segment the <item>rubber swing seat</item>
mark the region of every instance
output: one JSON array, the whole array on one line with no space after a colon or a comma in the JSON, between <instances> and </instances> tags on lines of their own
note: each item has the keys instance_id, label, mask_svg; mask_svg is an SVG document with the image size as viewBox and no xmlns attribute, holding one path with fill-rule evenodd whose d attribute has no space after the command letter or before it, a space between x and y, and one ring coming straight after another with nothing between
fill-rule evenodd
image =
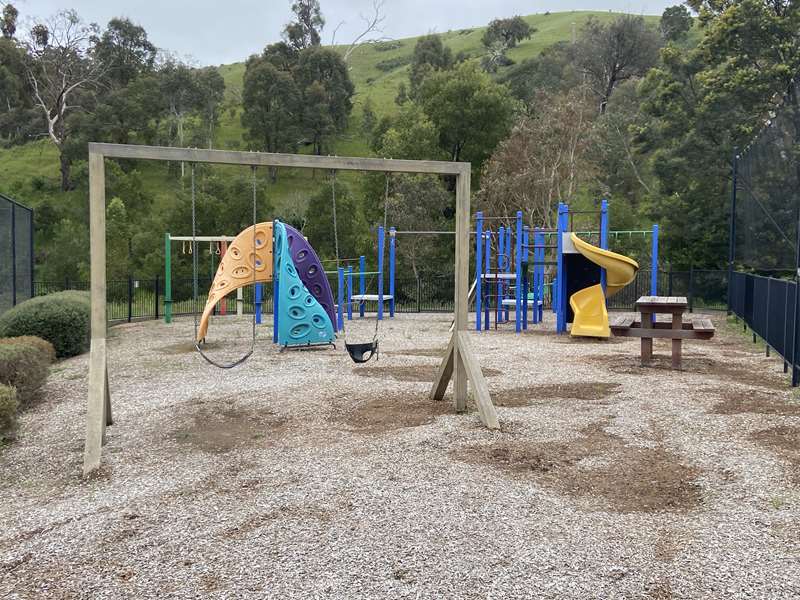
<instances>
[{"instance_id":1,"label":"rubber swing seat","mask_svg":"<svg viewBox=\"0 0 800 600\"><path fill-rule=\"evenodd\" d=\"M365 343L345 343L345 347L350 357L354 363L360 364L368 362L375 356L377 360L378 352L378 340Z\"/></svg>"}]
</instances>

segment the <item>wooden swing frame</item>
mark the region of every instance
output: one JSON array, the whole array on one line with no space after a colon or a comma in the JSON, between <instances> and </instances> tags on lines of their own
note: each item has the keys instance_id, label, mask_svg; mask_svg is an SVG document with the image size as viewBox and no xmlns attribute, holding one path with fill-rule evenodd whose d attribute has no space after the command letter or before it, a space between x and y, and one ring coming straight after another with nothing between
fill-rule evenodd
<instances>
[{"instance_id":1,"label":"wooden swing frame","mask_svg":"<svg viewBox=\"0 0 800 600\"><path fill-rule=\"evenodd\" d=\"M256 167L274 167L448 175L456 176L456 225L454 319L455 326L438 370L430 395L433 400L442 400L452 378L454 405L458 412L466 411L469 383L482 423L492 429L499 429L498 418L484 377L468 336L468 306L470 227L470 164L461 162L423 161L212 150L99 143L89 143L90 252L91 263L91 339L83 474L89 474L100 467L107 426L111 424L111 399L108 382L106 292L106 217L105 158L238 165Z\"/></svg>"}]
</instances>

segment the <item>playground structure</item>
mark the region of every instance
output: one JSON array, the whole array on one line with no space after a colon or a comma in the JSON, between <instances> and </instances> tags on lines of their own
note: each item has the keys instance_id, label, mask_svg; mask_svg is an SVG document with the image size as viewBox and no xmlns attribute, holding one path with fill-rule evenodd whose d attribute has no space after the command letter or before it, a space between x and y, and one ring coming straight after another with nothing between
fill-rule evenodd
<instances>
[{"instance_id":1,"label":"playground structure","mask_svg":"<svg viewBox=\"0 0 800 600\"><path fill-rule=\"evenodd\" d=\"M334 342L334 335L318 335L312 339L302 339L298 331L314 325L304 322L300 316L303 311L296 307L292 312L294 325L281 316L281 308L289 299L285 297L281 303L279 277L272 275L279 273L279 260L295 269L300 275L301 281L323 308L334 331L344 331L344 317L352 321L354 305L358 307L360 317L364 318L366 302L377 303L377 320L383 320L385 303L389 303L389 317L395 317L395 283L396 261L394 227L389 230L389 245L388 294L384 294L384 277L385 233L383 227L378 227L377 244L378 250L377 271L367 271L365 255L358 257L359 265L357 272L352 265L332 271L323 271L321 262L310 244L299 231L279 221L258 223L256 241L257 253L262 261L255 279L254 309L257 324L262 323L263 283L274 282L273 299L273 341L284 347L304 346ZM247 249L253 246L252 226L235 236L173 236L165 233L165 323L172 322L172 271L171 266L172 242L181 242L190 254L196 254L200 243L217 244L220 262L214 276L200 322L197 341L205 340L211 314L227 315L224 297L236 290L237 316L243 316L243 288L253 283L247 265L242 260ZM277 250L281 239L279 232L284 232L292 252L281 260ZM337 304L334 303L327 275L338 275ZM377 294L368 294L367 289L372 287L372 280L367 284L367 275L377 279ZM353 277L358 276L358 293L354 293ZM313 262L308 268L302 269L300 263ZM287 271L283 278L291 277ZM292 332L287 333L287 326Z\"/></svg>"},{"instance_id":2,"label":"playground structure","mask_svg":"<svg viewBox=\"0 0 800 600\"><path fill-rule=\"evenodd\" d=\"M499 428L499 423L486 381L467 334L470 228L470 188L471 168L469 163L361 158L212 150L99 143L89 143L90 248L91 268L91 337L83 472L88 475L100 466L107 425L112 425L111 397L108 381L106 274L106 211L105 158L186 162L190 164L207 163L251 166L255 188L255 169L259 167L280 167L381 172L425 173L455 177L456 202L454 322L453 333L440 363L430 394L432 400L441 400L453 379L453 398L456 411L464 412L470 388L482 423L493 430ZM245 253L244 260L254 284L259 265L255 254ZM258 228L254 214L253 229Z\"/></svg>"},{"instance_id":3,"label":"playground structure","mask_svg":"<svg viewBox=\"0 0 800 600\"><path fill-rule=\"evenodd\" d=\"M640 235L652 237L651 254L651 295L657 294L658 250L659 225L653 225L652 230L630 231L609 231L608 202L603 199L597 211L571 211L567 203L559 203L555 230L524 225L522 211L517 212L513 227L501 225L495 233L485 225L490 218L480 212L476 214L476 273L474 282L475 296L476 331L490 329L490 313L494 309L495 325L509 322L512 308L516 333L529 329L529 323L541 324L548 288L558 334L566 332L568 323L572 323L571 334L577 336L610 337L605 299L621 290L633 280L639 267L637 262L621 254L609 251L609 237ZM589 231L571 231L575 214L599 216L598 229ZM579 236L596 236L598 243L597 247L585 241ZM547 269L555 269L551 282L547 282ZM492 247L496 248L493 268Z\"/></svg>"}]
</instances>

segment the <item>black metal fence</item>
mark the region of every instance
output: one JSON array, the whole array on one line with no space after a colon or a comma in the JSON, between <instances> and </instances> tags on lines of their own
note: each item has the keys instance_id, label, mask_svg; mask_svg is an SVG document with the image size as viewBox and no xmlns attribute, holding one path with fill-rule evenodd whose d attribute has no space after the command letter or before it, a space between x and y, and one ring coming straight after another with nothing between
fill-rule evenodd
<instances>
[{"instance_id":1,"label":"black metal fence","mask_svg":"<svg viewBox=\"0 0 800 600\"><path fill-rule=\"evenodd\" d=\"M34 264L33 243L34 219L32 210L1 194L0 195L0 314L20 302L33 296L33 272Z\"/></svg>"},{"instance_id":2,"label":"black metal fence","mask_svg":"<svg viewBox=\"0 0 800 600\"><path fill-rule=\"evenodd\" d=\"M796 281L734 271L731 278L730 295L730 311L742 320L745 328L750 327L754 335L762 339L766 345L780 355L784 360L784 371L788 371L788 366L792 364L792 385L797 386L800 381L800 365L798 365L798 338L795 322L799 310Z\"/></svg>"}]
</instances>

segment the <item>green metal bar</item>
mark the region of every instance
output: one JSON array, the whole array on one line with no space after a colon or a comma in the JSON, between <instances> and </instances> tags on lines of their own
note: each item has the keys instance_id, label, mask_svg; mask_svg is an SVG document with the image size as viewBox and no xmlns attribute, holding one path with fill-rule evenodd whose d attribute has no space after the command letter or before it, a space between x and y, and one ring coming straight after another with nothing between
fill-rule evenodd
<instances>
[{"instance_id":1,"label":"green metal bar","mask_svg":"<svg viewBox=\"0 0 800 600\"><path fill-rule=\"evenodd\" d=\"M165 243L165 277L164 292L165 296L164 303L164 319L167 324L171 323L172 319L172 302L171 279L171 239L169 233L165 233L164 237Z\"/></svg>"}]
</instances>

